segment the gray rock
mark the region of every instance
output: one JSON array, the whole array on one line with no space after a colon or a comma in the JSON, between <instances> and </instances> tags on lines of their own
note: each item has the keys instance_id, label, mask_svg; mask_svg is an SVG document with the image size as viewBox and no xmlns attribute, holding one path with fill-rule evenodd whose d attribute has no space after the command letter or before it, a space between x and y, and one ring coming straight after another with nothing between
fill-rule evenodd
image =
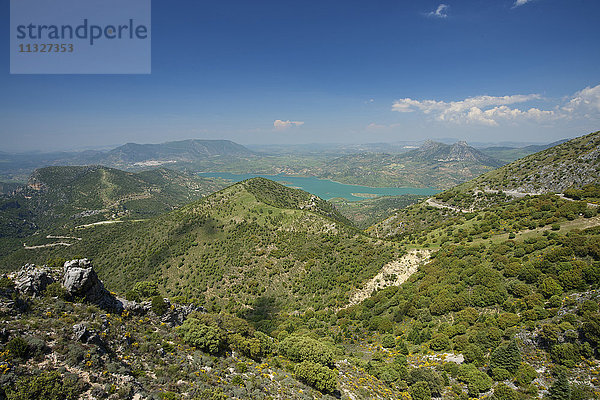
<instances>
[{"instance_id":1,"label":"gray rock","mask_svg":"<svg viewBox=\"0 0 600 400\"><path fill-rule=\"evenodd\" d=\"M94 344L98 346L103 347L104 343L98 334L93 330L88 329L83 323L73 325L74 339L77 341L84 343L90 344Z\"/></svg>"},{"instance_id":2,"label":"gray rock","mask_svg":"<svg viewBox=\"0 0 600 400\"><path fill-rule=\"evenodd\" d=\"M186 318L192 313L197 311L200 312L206 312L205 308L191 304L177 304L171 305L167 298L165 301L169 307L168 311L161 317L161 322L165 323L170 327L174 327L182 325Z\"/></svg>"},{"instance_id":3,"label":"gray rock","mask_svg":"<svg viewBox=\"0 0 600 400\"><path fill-rule=\"evenodd\" d=\"M121 311L123 310L123 304L119 301L105 289L103 284L99 279L90 261L86 259L79 259L65 262L63 269L63 285L70 296L79 297L100 307L106 309Z\"/></svg>"},{"instance_id":4,"label":"gray rock","mask_svg":"<svg viewBox=\"0 0 600 400\"><path fill-rule=\"evenodd\" d=\"M29 295L34 297L41 296L48 285L54 282L54 280L51 275L51 271L46 267L39 267L32 264L25 264L13 277L13 281L15 285L15 288L19 293Z\"/></svg>"}]
</instances>

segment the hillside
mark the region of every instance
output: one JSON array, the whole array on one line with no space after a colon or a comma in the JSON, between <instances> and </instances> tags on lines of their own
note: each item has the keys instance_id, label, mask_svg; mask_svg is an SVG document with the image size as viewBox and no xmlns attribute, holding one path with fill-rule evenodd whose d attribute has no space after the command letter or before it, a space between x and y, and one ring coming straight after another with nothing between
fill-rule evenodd
<instances>
[{"instance_id":1,"label":"hillside","mask_svg":"<svg viewBox=\"0 0 600 400\"><path fill-rule=\"evenodd\" d=\"M116 221L124 219L135 219L152 217L168 211L222 188L224 185L214 180L194 177L175 171L164 169L158 169L136 173L127 172L105 167L91 166L89 167L49 167L37 170L30 176L27 185L21 187L12 194L0 197L0 234L2 254L8 251L14 238L24 238L40 230L44 232L49 229L66 228L103 221Z\"/></svg>"},{"instance_id":2,"label":"hillside","mask_svg":"<svg viewBox=\"0 0 600 400\"><path fill-rule=\"evenodd\" d=\"M598 183L600 176L600 132L595 132L566 142L528 156L479 177L457 188L457 190L499 190L526 193L560 193L571 187L580 188L588 184Z\"/></svg>"},{"instance_id":3,"label":"hillside","mask_svg":"<svg viewBox=\"0 0 600 400\"><path fill-rule=\"evenodd\" d=\"M240 313L262 300L277 310L289 312L311 307L316 310L346 303L351 290L376 274L385 264L395 260L403 254L396 244L383 242L367 237L348 225L346 220L328 203L303 191L289 188L261 178L255 178L229 187L205 198L153 219L94 226L83 229L57 229L52 235L82 238L69 241L69 245L20 250L1 261L3 269L25 260L41 262L54 257L72 257L80 253L94 259L100 275L115 290L125 293L137 280L156 280L168 296L182 295L201 299L208 306ZM54 242L44 237L27 244L33 247Z\"/></svg>"},{"instance_id":4,"label":"hillside","mask_svg":"<svg viewBox=\"0 0 600 400\"><path fill-rule=\"evenodd\" d=\"M417 149L400 154L370 153L362 153L343 156L328 162L322 167L313 169L312 173L317 176L345 183L352 183L370 186L421 187L449 188L466 181L500 166L501 162L492 158L463 142L458 142L452 145L428 141Z\"/></svg>"}]
</instances>

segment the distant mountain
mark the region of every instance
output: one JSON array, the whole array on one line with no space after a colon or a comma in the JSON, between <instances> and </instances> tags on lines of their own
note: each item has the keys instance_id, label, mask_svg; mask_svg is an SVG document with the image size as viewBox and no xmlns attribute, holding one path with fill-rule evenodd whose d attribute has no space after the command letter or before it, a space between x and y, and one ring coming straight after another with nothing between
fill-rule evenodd
<instances>
[{"instance_id":1,"label":"distant mountain","mask_svg":"<svg viewBox=\"0 0 600 400\"><path fill-rule=\"evenodd\" d=\"M228 140L184 140L182 141L176 141L159 144L143 144L129 143L109 151L103 158L107 163L120 164L140 163L153 161L180 162L191 162L208 157L221 156L251 156L256 154L243 146Z\"/></svg>"},{"instance_id":2,"label":"distant mountain","mask_svg":"<svg viewBox=\"0 0 600 400\"><path fill-rule=\"evenodd\" d=\"M228 140L184 140L155 144L143 144L129 143L108 151L90 150L78 152L68 152L17 154L0 153L0 181L24 181L34 169L48 166L71 165L100 165L129 170L142 170L150 167L165 166L180 169L184 169L195 163L199 163L215 160L220 162L254 157L256 154L243 146Z\"/></svg>"},{"instance_id":3,"label":"distant mountain","mask_svg":"<svg viewBox=\"0 0 600 400\"><path fill-rule=\"evenodd\" d=\"M311 174L345 183L358 184L370 186L423 187L448 188L473 178L503 164L499 161L486 155L464 142L458 142L452 145L429 141L420 147L401 154L371 153L352 154L337 158L328 162L322 167L317 167L311 170Z\"/></svg>"},{"instance_id":4,"label":"distant mountain","mask_svg":"<svg viewBox=\"0 0 600 400\"><path fill-rule=\"evenodd\" d=\"M502 162L489 156L470 146L464 141L460 141L450 145L432 141L428 141L420 147L405 154L403 158L428 162L434 161L446 163L456 162L473 163L491 167L498 167L502 165Z\"/></svg>"},{"instance_id":5,"label":"distant mountain","mask_svg":"<svg viewBox=\"0 0 600 400\"><path fill-rule=\"evenodd\" d=\"M480 151L489 156L500 160L506 163L508 163L535 153L555 146L566 142L570 139L563 139L549 144L539 145L530 145L522 147L499 146L482 148Z\"/></svg>"}]
</instances>

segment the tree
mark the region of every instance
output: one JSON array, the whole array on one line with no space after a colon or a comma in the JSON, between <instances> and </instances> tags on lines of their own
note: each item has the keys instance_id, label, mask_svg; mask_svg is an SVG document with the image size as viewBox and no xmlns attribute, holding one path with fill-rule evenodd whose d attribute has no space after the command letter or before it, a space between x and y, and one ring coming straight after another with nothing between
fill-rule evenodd
<instances>
[{"instance_id":1,"label":"tree","mask_svg":"<svg viewBox=\"0 0 600 400\"><path fill-rule=\"evenodd\" d=\"M196 318L188 318L178 329L183 341L192 346L194 346L206 351L209 353L214 354L218 353L224 345L223 336L220 330L216 327L207 325L202 323Z\"/></svg>"},{"instance_id":2,"label":"tree","mask_svg":"<svg viewBox=\"0 0 600 400\"><path fill-rule=\"evenodd\" d=\"M570 400L570 388L566 373L563 369L558 374L556 379L551 386L548 393L547 398L550 400Z\"/></svg>"}]
</instances>

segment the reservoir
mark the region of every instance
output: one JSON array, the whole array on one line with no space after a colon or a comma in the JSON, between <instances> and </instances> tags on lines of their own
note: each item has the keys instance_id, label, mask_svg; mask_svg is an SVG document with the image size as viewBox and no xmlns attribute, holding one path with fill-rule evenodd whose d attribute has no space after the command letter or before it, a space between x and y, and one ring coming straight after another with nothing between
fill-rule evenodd
<instances>
[{"instance_id":1,"label":"reservoir","mask_svg":"<svg viewBox=\"0 0 600 400\"><path fill-rule=\"evenodd\" d=\"M429 188L416 188L404 187L400 188L388 187L380 188L346 184L340 183L325 179L321 179L313 177L301 177L284 175L244 174L236 174L221 172L213 173L199 173L200 176L207 177L216 177L236 182L256 177L263 177L272 180L290 187L298 188L318 196L323 199L327 200L338 197L346 199L350 201L356 201L379 196L393 196L411 194L431 196L440 192L440 190Z\"/></svg>"}]
</instances>

